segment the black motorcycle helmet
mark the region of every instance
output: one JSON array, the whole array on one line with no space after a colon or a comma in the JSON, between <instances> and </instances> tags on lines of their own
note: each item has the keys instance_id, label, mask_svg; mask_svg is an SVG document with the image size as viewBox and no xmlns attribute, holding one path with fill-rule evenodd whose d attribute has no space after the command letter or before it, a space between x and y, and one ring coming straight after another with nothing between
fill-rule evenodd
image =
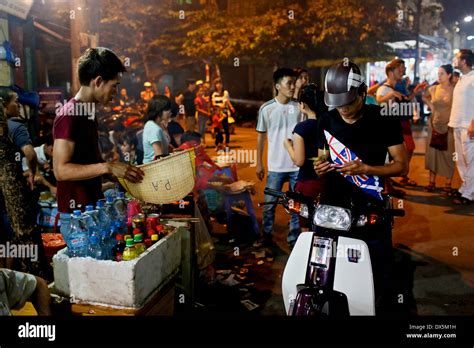
<instances>
[{"instance_id":1,"label":"black motorcycle helmet","mask_svg":"<svg viewBox=\"0 0 474 348\"><path fill-rule=\"evenodd\" d=\"M331 67L328 71L325 78L325 89L324 100L326 105L331 108L339 107L350 104L356 99L358 95L363 95L366 93L367 89L364 79L359 68L355 63L346 60Z\"/></svg>"}]
</instances>

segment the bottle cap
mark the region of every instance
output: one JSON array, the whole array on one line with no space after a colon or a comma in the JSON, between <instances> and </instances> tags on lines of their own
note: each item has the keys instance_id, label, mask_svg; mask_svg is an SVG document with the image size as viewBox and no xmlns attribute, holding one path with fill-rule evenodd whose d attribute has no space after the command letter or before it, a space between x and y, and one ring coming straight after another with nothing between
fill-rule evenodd
<instances>
[{"instance_id":1,"label":"bottle cap","mask_svg":"<svg viewBox=\"0 0 474 348\"><path fill-rule=\"evenodd\" d=\"M136 227L133 231L133 234L136 235L140 233L140 230L137 228Z\"/></svg>"},{"instance_id":2,"label":"bottle cap","mask_svg":"<svg viewBox=\"0 0 474 348\"><path fill-rule=\"evenodd\" d=\"M145 240L144 242L147 248L151 246L152 244L152 240L150 239L145 239Z\"/></svg>"},{"instance_id":3,"label":"bottle cap","mask_svg":"<svg viewBox=\"0 0 474 348\"><path fill-rule=\"evenodd\" d=\"M147 231L149 232L147 233L148 237L150 237L154 234L156 233L151 229Z\"/></svg>"},{"instance_id":4,"label":"bottle cap","mask_svg":"<svg viewBox=\"0 0 474 348\"><path fill-rule=\"evenodd\" d=\"M99 242L99 240L97 236L96 235L92 235L91 237L90 235L90 243L93 244L98 244Z\"/></svg>"},{"instance_id":5,"label":"bottle cap","mask_svg":"<svg viewBox=\"0 0 474 348\"><path fill-rule=\"evenodd\" d=\"M127 247L131 247L134 246L134 240L130 238L126 240L126 245Z\"/></svg>"},{"instance_id":6,"label":"bottle cap","mask_svg":"<svg viewBox=\"0 0 474 348\"><path fill-rule=\"evenodd\" d=\"M134 242L139 243L137 242L141 242L143 241L142 236L141 234L136 234L134 237Z\"/></svg>"},{"instance_id":7,"label":"bottle cap","mask_svg":"<svg viewBox=\"0 0 474 348\"><path fill-rule=\"evenodd\" d=\"M75 217L80 217L81 215L81 211L79 210L75 210L74 209L73 214Z\"/></svg>"},{"instance_id":8,"label":"bottle cap","mask_svg":"<svg viewBox=\"0 0 474 348\"><path fill-rule=\"evenodd\" d=\"M125 193L123 192L118 192L117 197L117 198L122 199L126 198L125 197Z\"/></svg>"},{"instance_id":9,"label":"bottle cap","mask_svg":"<svg viewBox=\"0 0 474 348\"><path fill-rule=\"evenodd\" d=\"M105 207L104 206L104 201L102 200L98 200L96 204L96 207L101 208Z\"/></svg>"},{"instance_id":10,"label":"bottle cap","mask_svg":"<svg viewBox=\"0 0 474 348\"><path fill-rule=\"evenodd\" d=\"M90 212L88 211L93 211L93 206L91 205L86 205L85 207L85 211Z\"/></svg>"},{"instance_id":11,"label":"bottle cap","mask_svg":"<svg viewBox=\"0 0 474 348\"><path fill-rule=\"evenodd\" d=\"M157 234L153 234L152 236L151 234L151 240L154 241L158 241L158 235Z\"/></svg>"},{"instance_id":12,"label":"bottle cap","mask_svg":"<svg viewBox=\"0 0 474 348\"><path fill-rule=\"evenodd\" d=\"M158 232L160 232L164 231L164 229L163 225L159 224L161 225L157 225L156 228Z\"/></svg>"},{"instance_id":13,"label":"bottle cap","mask_svg":"<svg viewBox=\"0 0 474 348\"><path fill-rule=\"evenodd\" d=\"M117 234L116 236L116 240L118 241L122 241L124 238L125 237L121 234Z\"/></svg>"},{"instance_id":14,"label":"bottle cap","mask_svg":"<svg viewBox=\"0 0 474 348\"><path fill-rule=\"evenodd\" d=\"M114 199L113 197L109 196L107 196L106 199L106 203L113 203Z\"/></svg>"}]
</instances>

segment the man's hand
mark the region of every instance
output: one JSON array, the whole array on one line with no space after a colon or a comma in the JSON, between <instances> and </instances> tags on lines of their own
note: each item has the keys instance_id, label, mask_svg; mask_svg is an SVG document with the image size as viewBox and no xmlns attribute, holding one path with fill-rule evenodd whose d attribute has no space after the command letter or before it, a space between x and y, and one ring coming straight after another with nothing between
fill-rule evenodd
<instances>
[{"instance_id":1,"label":"man's hand","mask_svg":"<svg viewBox=\"0 0 474 348\"><path fill-rule=\"evenodd\" d=\"M119 178L123 178L133 183L140 183L143 179L144 173L140 168L136 167L120 162L107 162L108 170L109 174L111 174Z\"/></svg>"},{"instance_id":2,"label":"man's hand","mask_svg":"<svg viewBox=\"0 0 474 348\"><path fill-rule=\"evenodd\" d=\"M424 81L423 82L418 84L414 89L413 92L416 94L422 90L427 89L425 88L429 86L428 82Z\"/></svg>"},{"instance_id":3,"label":"man's hand","mask_svg":"<svg viewBox=\"0 0 474 348\"><path fill-rule=\"evenodd\" d=\"M338 172L349 175L355 175L368 174L368 170L369 166L363 163L359 160L354 160L356 161L351 161L342 166L338 168L337 169Z\"/></svg>"},{"instance_id":4,"label":"man's hand","mask_svg":"<svg viewBox=\"0 0 474 348\"><path fill-rule=\"evenodd\" d=\"M335 169L329 161L325 160L316 160L313 162L313 166L316 173L319 176L326 174L334 170Z\"/></svg>"},{"instance_id":5,"label":"man's hand","mask_svg":"<svg viewBox=\"0 0 474 348\"><path fill-rule=\"evenodd\" d=\"M399 99L403 99L405 96L401 93L395 90L392 90L390 93L389 91L390 99L395 98Z\"/></svg>"},{"instance_id":6,"label":"man's hand","mask_svg":"<svg viewBox=\"0 0 474 348\"><path fill-rule=\"evenodd\" d=\"M258 164L257 167L256 172L257 178L261 181L262 181L265 175L265 171L264 167L260 164Z\"/></svg>"},{"instance_id":7,"label":"man's hand","mask_svg":"<svg viewBox=\"0 0 474 348\"><path fill-rule=\"evenodd\" d=\"M35 179L35 175L33 173L29 172L27 177L27 181L29 186L31 190L34 190Z\"/></svg>"}]
</instances>

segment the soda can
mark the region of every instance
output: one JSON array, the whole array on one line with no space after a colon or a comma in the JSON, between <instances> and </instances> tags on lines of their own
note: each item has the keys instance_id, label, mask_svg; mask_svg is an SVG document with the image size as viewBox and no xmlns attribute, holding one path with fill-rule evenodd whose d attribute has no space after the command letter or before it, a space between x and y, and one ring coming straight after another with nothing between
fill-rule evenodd
<instances>
[{"instance_id":1,"label":"soda can","mask_svg":"<svg viewBox=\"0 0 474 348\"><path fill-rule=\"evenodd\" d=\"M151 230L155 230L157 225L159 224L159 215L157 214L148 214L146 220L146 229L147 231Z\"/></svg>"},{"instance_id":2,"label":"soda can","mask_svg":"<svg viewBox=\"0 0 474 348\"><path fill-rule=\"evenodd\" d=\"M145 219L145 215L141 213L134 215L132 219L132 225L134 229L138 229L142 232L144 232L146 227L145 224L146 220Z\"/></svg>"}]
</instances>

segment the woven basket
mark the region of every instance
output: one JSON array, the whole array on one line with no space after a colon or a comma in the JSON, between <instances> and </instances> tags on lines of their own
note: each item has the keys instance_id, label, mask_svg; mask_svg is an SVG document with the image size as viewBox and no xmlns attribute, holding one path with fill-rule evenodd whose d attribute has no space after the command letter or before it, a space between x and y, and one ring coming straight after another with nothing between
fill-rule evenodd
<instances>
[{"instance_id":1,"label":"woven basket","mask_svg":"<svg viewBox=\"0 0 474 348\"><path fill-rule=\"evenodd\" d=\"M157 204L166 204L180 200L193 190L195 183L195 156L194 149L189 149L178 153L174 153L164 158L145 164L138 166L145 174L142 183L131 183L130 181L120 178L119 180L123 187L135 198L145 202Z\"/></svg>"}]
</instances>

